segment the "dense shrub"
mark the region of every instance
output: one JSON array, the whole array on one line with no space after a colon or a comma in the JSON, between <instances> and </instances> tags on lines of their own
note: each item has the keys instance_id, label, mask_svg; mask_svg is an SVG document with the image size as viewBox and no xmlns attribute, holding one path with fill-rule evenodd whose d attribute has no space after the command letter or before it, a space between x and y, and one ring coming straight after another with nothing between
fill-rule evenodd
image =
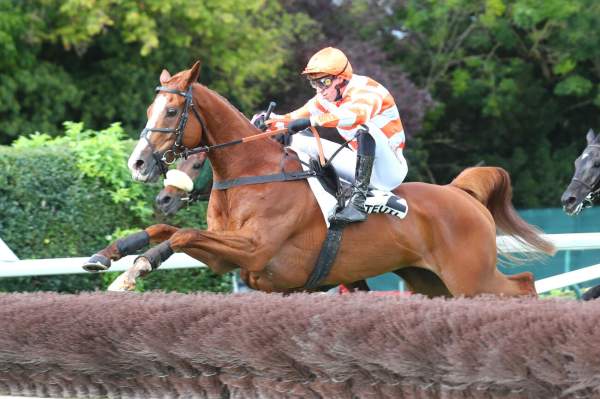
<instances>
[{"instance_id":1,"label":"dense shrub","mask_svg":"<svg viewBox=\"0 0 600 399\"><path fill-rule=\"evenodd\" d=\"M141 184L132 182L126 166L126 159L132 147L132 142L122 140L123 132L118 123L100 132L84 130L82 124L66 123L65 135L55 139L42 134L20 139L11 147L0 147L0 236L20 259L84 256L88 256L107 245L110 241L159 221L179 226L194 227L205 227L205 204L198 204L183 210L171 221L154 215L152 201L160 186L147 187ZM79 275L0 279L0 291L22 291L47 290L71 292L104 288L116 274L104 275ZM199 288L223 291L229 288L229 278L217 278L206 270L170 270L157 273L143 285L146 289L163 288L171 291L178 290L189 291Z\"/></svg>"}]
</instances>

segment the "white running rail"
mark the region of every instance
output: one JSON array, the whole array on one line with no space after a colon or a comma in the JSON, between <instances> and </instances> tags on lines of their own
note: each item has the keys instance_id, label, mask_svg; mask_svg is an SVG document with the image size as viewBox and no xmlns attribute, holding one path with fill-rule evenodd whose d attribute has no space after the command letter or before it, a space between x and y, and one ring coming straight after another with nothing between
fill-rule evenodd
<instances>
[{"instance_id":1,"label":"white running rail","mask_svg":"<svg viewBox=\"0 0 600 399\"><path fill-rule=\"evenodd\" d=\"M77 258L62 258L27 260L19 260L0 238L0 277L11 277L87 273L81 267L88 258L83 257ZM536 290L540 293L581 283L595 279L600 278L600 264L590 266L536 281ZM600 249L600 233L575 233L571 234L547 234L543 236L555 244L558 250L583 250ZM183 253L176 253L160 266L160 270L178 268L205 267L207 266ZM526 248L514 239L504 236L498 236L497 241L498 248L506 252L531 252L531 248ZM109 271L125 271L132 265L136 255L131 255L113 263Z\"/></svg>"},{"instance_id":2,"label":"white running rail","mask_svg":"<svg viewBox=\"0 0 600 399\"><path fill-rule=\"evenodd\" d=\"M39 259L11 261L0 261L0 277L10 277L33 276L51 275L89 273L81 268L82 266L90 257L76 257L74 258L61 258ZM169 269L199 267L205 267L206 265L187 255L182 253L176 253L161 265L159 270ZM109 271L125 271L130 267L137 256L131 255L123 258L118 261L113 261Z\"/></svg>"}]
</instances>

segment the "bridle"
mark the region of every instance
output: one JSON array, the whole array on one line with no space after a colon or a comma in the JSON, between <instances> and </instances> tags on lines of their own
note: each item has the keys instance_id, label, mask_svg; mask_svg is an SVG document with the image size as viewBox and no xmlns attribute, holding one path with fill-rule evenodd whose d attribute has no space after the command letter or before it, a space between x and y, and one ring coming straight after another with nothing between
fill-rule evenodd
<instances>
[{"instance_id":1,"label":"bridle","mask_svg":"<svg viewBox=\"0 0 600 399\"><path fill-rule=\"evenodd\" d=\"M592 184L588 183L574 176L572 179L572 182L575 182L589 190L589 193L584 200L584 206L588 207L592 206L594 201L600 196L600 174ZM591 147L600 148L600 144L589 144L586 149Z\"/></svg>"},{"instance_id":2,"label":"bridle","mask_svg":"<svg viewBox=\"0 0 600 399\"><path fill-rule=\"evenodd\" d=\"M178 95L185 98L182 112L176 128L159 128L155 127L149 128L144 128L139 137L146 139L152 150L152 155L157 162L163 175L167 172L167 165L171 164L181 157L186 157L190 150L183 143L183 138L185 130L189 117L189 110L192 110L202 129L202 134L206 134L206 124L194 105L193 101L192 90L193 86L191 83L186 91L182 91L161 86L155 88L155 92L164 92ZM175 141L171 149L169 149L161 155L155 149L146 137L149 132L166 133L175 134Z\"/></svg>"},{"instance_id":3,"label":"bridle","mask_svg":"<svg viewBox=\"0 0 600 399\"><path fill-rule=\"evenodd\" d=\"M179 95L185 98L185 100L182 113L176 128L144 128L139 137L145 139L152 150L152 155L159 165L162 174L166 175L167 167L180 158L187 159L188 156L196 153L209 152L212 150L239 144L276 135L286 132L286 128L258 134L252 136L223 143L211 145L202 145L189 149L182 144L186 125L189 118L189 110L192 110L202 129L202 137L204 137L207 131L206 124L194 104L192 93L193 86L191 83L186 91L182 91L161 86L156 87L155 92L164 92ZM172 148L164 152L162 156L155 149L151 142L146 137L148 132L168 133L175 134L175 141Z\"/></svg>"},{"instance_id":4,"label":"bridle","mask_svg":"<svg viewBox=\"0 0 600 399\"><path fill-rule=\"evenodd\" d=\"M179 95L185 98L183 110L176 128L144 128L139 137L145 139L152 151L152 155L158 165L161 173L166 177L168 166L180 158L186 159L190 155L204 152L208 153L213 150L270 137L287 132L287 128L279 129L256 134L227 142L211 145L200 145L190 149L183 145L183 138L187 122L189 118L189 110L191 109L201 126L203 138L207 132L206 125L193 103L192 90L194 85L190 84L186 91L182 91L161 86L155 88L156 92L164 92ZM283 170L279 173L256 176L248 176L213 182L213 190L223 190L242 185L301 180L316 176L316 172L312 170L307 171L287 172ZM161 156L147 137L148 132L175 134L175 141L172 148L164 152ZM321 158L321 166L326 162ZM314 128L312 134L317 134Z\"/></svg>"}]
</instances>

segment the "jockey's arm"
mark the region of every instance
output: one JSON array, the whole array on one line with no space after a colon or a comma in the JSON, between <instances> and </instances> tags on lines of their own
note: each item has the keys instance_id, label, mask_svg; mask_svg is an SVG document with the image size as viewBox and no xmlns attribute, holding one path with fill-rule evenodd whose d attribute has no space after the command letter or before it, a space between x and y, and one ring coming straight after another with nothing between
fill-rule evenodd
<instances>
[{"instance_id":1,"label":"jockey's arm","mask_svg":"<svg viewBox=\"0 0 600 399\"><path fill-rule=\"evenodd\" d=\"M345 103L340 106L320 115L311 116L311 124L315 126L352 128L367 122L380 111L382 102L380 97L376 95L362 96Z\"/></svg>"},{"instance_id":2,"label":"jockey's arm","mask_svg":"<svg viewBox=\"0 0 600 399\"><path fill-rule=\"evenodd\" d=\"M310 110L314 105L315 98L311 98L310 100L301 107L296 110L286 114L280 115L272 113L270 119L275 122L269 125L269 130L274 130L283 128L287 126L291 120L305 118L310 118L311 115Z\"/></svg>"}]
</instances>

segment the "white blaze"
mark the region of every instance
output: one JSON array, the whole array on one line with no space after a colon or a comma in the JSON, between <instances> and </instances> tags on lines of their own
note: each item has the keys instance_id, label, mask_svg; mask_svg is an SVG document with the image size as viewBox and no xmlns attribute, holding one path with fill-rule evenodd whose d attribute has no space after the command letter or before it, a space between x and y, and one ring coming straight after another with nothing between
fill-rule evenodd
<instances>
[{"instance_id":1,"label":"white blaze","mask_svg":"<svg viewBox=\"0 0 600 399\"><path fill-rule=\"evenodd\" d=\"M168 100L167 96L163 94L159 94L155 99L152 108L152 112L145 127L148 129L151 128L155 128L159 119L167 105ZM138 159L140 159L142 153L148 145L148 140L153 132L147 131L145 136L140 138L128 161L128 166L135 180L135 178L139 171L134 170L134 166Z\"/></svg>"},{"instance_id":2,"label":"white blaze","mask_svg":"<svg viewBox=\"0 0 600 399\"><path fill-rule=\"evenodd\" d=\"M158 120L162 114L167 104L168 99L166 95L162 94L158 94L155 100L152 107L152 112L148 121L145 128L155 128ZM148 139L150 137L152 132L148 132L147 135Z\"/></svg>"}]
</instances>

